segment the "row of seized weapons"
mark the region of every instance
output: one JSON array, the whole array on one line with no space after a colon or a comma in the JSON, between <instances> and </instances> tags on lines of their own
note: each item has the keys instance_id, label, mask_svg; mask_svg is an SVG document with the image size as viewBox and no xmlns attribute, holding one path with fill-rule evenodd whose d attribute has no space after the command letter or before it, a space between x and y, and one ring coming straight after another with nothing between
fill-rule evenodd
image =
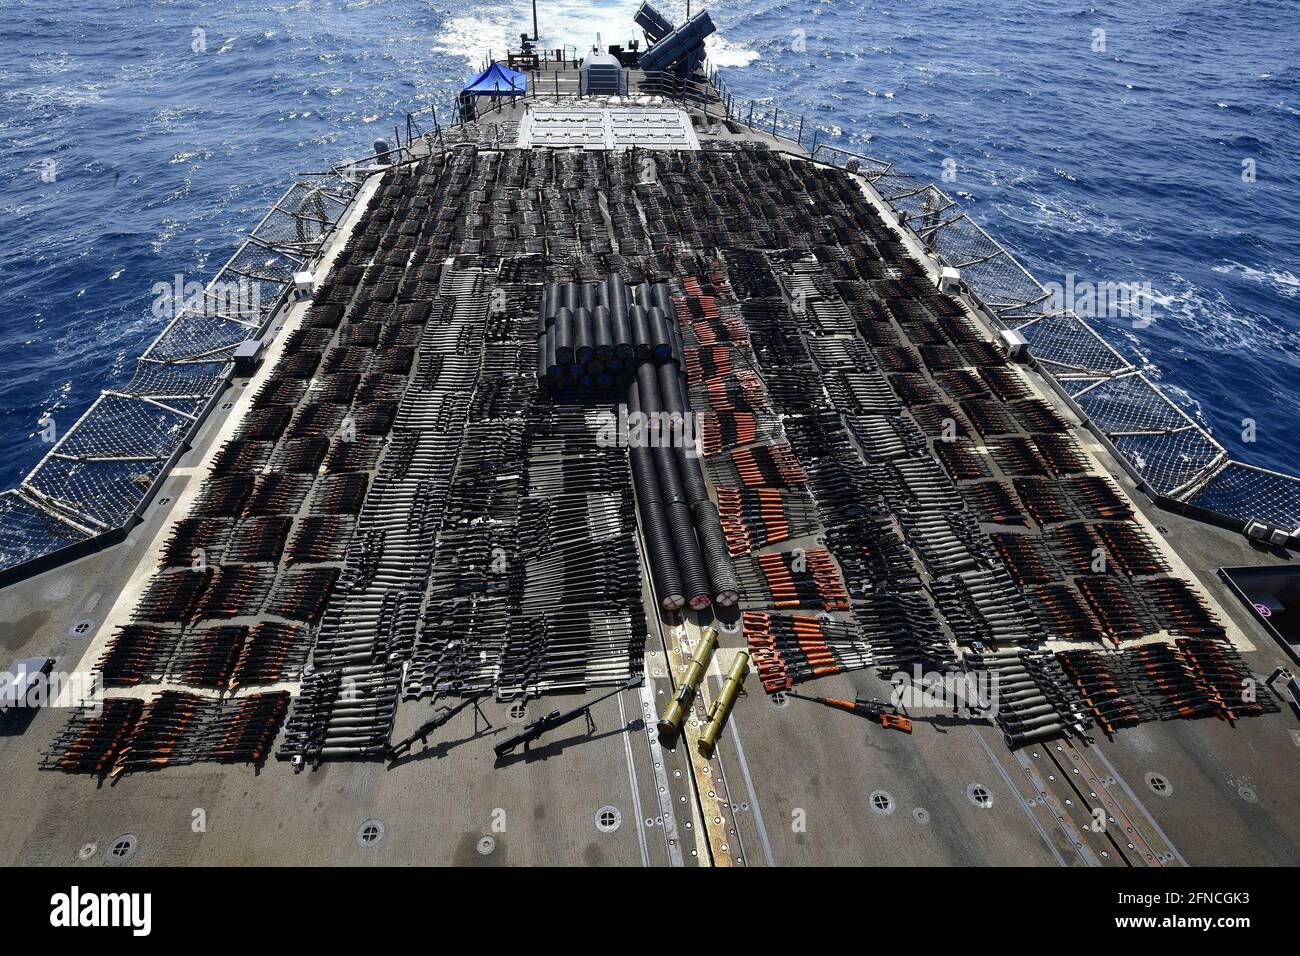
<instances>
[{"instance_id":1,"label":"row of seized weapons","mask_svg":"<svg viewBox=\"0 0 1300 956\"><path fill-rule=\"evenodd\" d=\"M1033 645L1046 636L1031 606L1017 590L1027 576L1057 564L1055 554L1037 551L1037 540L1004 534L996 551L971 520L968 533L955 526L953 516L968 517L954 485L917 468L899 468L897 473L926 517L904 515L903 533L929 571L937 575L931 592L959 638L977 649L973 664L995 670L1013 682L997 718L1010 746L1085 729L1092 715L1052 654L986 650L984 644ZM1101 520L1101 525L1063 525L1053 539L1061 561L1078 559L1081 536L1089 535L1088 557L1096 550L1106 553L1123 576L1168 574L1168 566L1136 525L1122 523L1132 512L1105 479L1090 477L1023 481L1022 496L1038 499L1034 517L1048 525L1063 520ZM871 657L849 632L828 642L827 629L844 629L842 624L815 618L788 618L747 612L746 633L769 692L787 692L795 682L840 672ZM728 491L730 539L736 552L749 552L750 523L761 543L770 522L777 539L786 538L783 491L771 491L743 514L739 490ZM910 441L903 419L847 417L858 445L887 463L922 455L925 442ZM1175 579L1162 578L1153 583L1154 618L1221 636L1222 630L1192 592ZM809 349L826 372L848 376L836 367L866 359L858 374L870 374L870 360L858 343L842 344L843 340L810 339ZM863 389L849 409L887 417L898 408L884 389L867 389L865 382L841 378L843 386ZM791 378L800 356L794 344L767 330L756 336L761 348L777 354L784 378ZM1053 434L1035 442L1063 472L1078 472L1078 460L1065 435ZM766 484L770 475L789 488L790 466L762 465L760 447L742 450L754 476L746 485ZM733 370L745 364L735 351L713 347L708 354L710 366ZM707 396L730 395L753 407L758 389L728 390L710 387ZM800 421L786 418L790 443L800 452L811 443L799 441ZM1039 416L1030 431L1058 432L1060 423ZM752 316L779 321L782 311L749 310ZM1015 582L1001 568L999 558L1010 558ZM1099 614L1114 616L1117 607L1099 603ZM692 355L692 368L704 371L700 351ZM1107 582L1080 581L1080 587L1114 587ZM771 592L780 608L785 588ZM817 472L816 460L804 464L804 472ZM814 301L819 295L816 285L809 287ZM815 414L804 419L811 425L819 420Z\"/></svg>"},{"instance_id":2,"label":"row of seized weapons","mask_svg":"<svg viewBox=\"0 0 1300 956\"><path fill-rule=\"evenodd\" d=\"M479 242L447 226L447 222L475 218L499 171L508 176L519 173L517 158L481 157L472 149L428 158L413 168L413 175L386 179L379 218L386 228L369 238L373 309L382 313L396 299L400 313L424 307L419 335L410 337L409 381L391 390L393 435L363 505L338 591L321 624L311 668L296 699L278 755L299 765L306 760L374 756L386 752L408 663L410 683L417 688L447 675L424 642L443 618L436 594L431 599L431 620L420 620L423 598L444 567L460 566L459 542L439 542L461 517L458 507L480 495L485 483L468 479L452 491L459 462L467 474L476 465L471 456L493 435L474 433L481 442L467 439L467 422L486 417L479 410L517 401L509 382L492 378L491 342L512 336L513 309L490 309L488 295L498 278L513 281L504 263L477 255ZM369 311L358 310L347 330L354 346L365 349ZM453 265L448 256L458 250L469 253ZM467 187L483 181L486 189Z\"/></svg>"},{"instance_id":3,"label":"row of seized weapons","mask_svg":"<svg viewBox=\"0 0 1300 956\"><path fill-rule=\"evenodd\" d=\"M270 751L289 703L289 692L277 691L221 700L178 691L162 691L146 702L135 698L111 698L79 708L43 755L42 768L78 773L119 775L123 772L205 761L261 763Z\"/></svg>"},{"instance_id":4,"label":"row of seized weapons","mask_svg":"<svg viewBox=\"0 0 1300 956\"><path fill-rule=\"evenodd\" d=\"M1084 649L1059 652L1058 660L1097 723L1107 733L1144 721L1215 716L1229 721L1279 710L1276 701L1262 689L1237 650L1225 640L1182 638L1173 643L1155 642L1108 653Z\"/></svg>"},{"instance_id":5,"label":"row of seized weapons","mask_svg":"<svg viewBox=\"0 0 1300 956\"><path fill-rule=\"evenodd\" d=\"M395 719L404 663L410 659L419 638L419 608L435 562L447 559L436 546L447 508L455 497L449 493L464 440L469 405L480 378L484 324L488 311L488 272L473 266L444 272L435 306L438 318L424 326L415 377L400 399L393 441L376 474L347 557L342 584L323 621L308 674L296 699L278 755L299 765L324 758L372 757L383 754Z\"/></svg>"},{"instance_id":6,"label":"row of seized weapons","mask_svg":"<svg viewBox=\"0 0 1300 956\"><path fill-rule=\"evenodd\" d=\"M438 512L426 526L436 533L419 572L427 597L418 619L408 614L410 636L382 650L386 664L318 670L303 685L280 756L309 759L401 753L406 747L388 743L400 691L408 698L463 696L458 708L497 688L505 696L624 683L638 666L645 632L630 508L630 476L624 452L597 444L598 421L582 409L539 401L529 352L533 323L520 321L519 304L537 288L530 270L495 277L505 308L486 316L457 315L445 327L453 331L468 320L475 341L456 331L453 351L436 331L429 343L443 358L442 373L472 355L473 363L454 414L437 416L424 424L451 440ZM462 288L444 284L443 297L470 306L487 291L482 282ZM425 735L441 718L436 714L422 731ZM408 664L400 678L393 661Z\"/></svg>"},{"instance_id":7,"label":"row of seized weapons","mask_svg":"<svg viewBox=\"0 0 1300 956\"><path fill-rule=\"evenodd\" d=\"M186 632L172 626L157 624L132 624L121 627L110 639L96 667L107 688L131 687L165 680L215 690L234 690L246 686L271 684L299 678L310 654L310 640L306 627L282 622L261 622L252 626L228 625Z\"/></svg>"},{"instance_id":8,"label":"row of seized weapons","mask_svg":"<svg viewBox=\"0 0 1300 956\"><path fill-rule=\"evenodd\" d=\"M776 268L760 254L729 250L726 277L711 275L709 285L724 314L737 308L744 319L745 340L732 334L729 344L701 347L687 357L696 397L715 412L752 413L756 422L779 413L781 429L738 427L722 435L753 443L721 448L709 461L717 485L729 545L734 554L750 556L738 563L746 596L745 632L768 692L787 691L794 683L841 671L922 660L951 664L951 653L937 645L938 621L923 594L903 537L890 525L884 502L886 474L905 495L907 475L884 466L870 468L850 438L853 428L872 436L892 456L923 451L924 438L895 424L900 405L882 376L878 382L858 370L872 358L857 340L810 338L806 347L798 329L806 322L839 335L846 331L840 302L825 294L832 287L810 262ZM760 548L818 534L826 545L756 553ZM765 292L765 296L730 305L732 287ZM778 278L798 294L801 312L779 298ZM819 617L770 615L766 610L823 611ZM850 611L846 619L828 620L824 613Z\"/></svg>"}]
</instances>

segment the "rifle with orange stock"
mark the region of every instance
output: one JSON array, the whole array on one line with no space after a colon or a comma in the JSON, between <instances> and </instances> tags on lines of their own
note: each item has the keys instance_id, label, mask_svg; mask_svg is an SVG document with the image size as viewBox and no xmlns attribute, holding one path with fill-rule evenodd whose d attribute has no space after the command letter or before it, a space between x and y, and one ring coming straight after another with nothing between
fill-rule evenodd
<instances>
[{"instance_id":1,"label":"rifle with orange stock","mask_svg":"<svg viewBox=\"0 0 1300 956\"><path fill-rule=\"evenodd\" d=\"M791 691L785 691L786 696L817 703L821 705L853 714L878 724L884 728L900 731L907 734L912 734L913 722L909 717L901 715L897 706L869 698L858 697L852 700L804 695Z\"/></svg>"}]
</instances>

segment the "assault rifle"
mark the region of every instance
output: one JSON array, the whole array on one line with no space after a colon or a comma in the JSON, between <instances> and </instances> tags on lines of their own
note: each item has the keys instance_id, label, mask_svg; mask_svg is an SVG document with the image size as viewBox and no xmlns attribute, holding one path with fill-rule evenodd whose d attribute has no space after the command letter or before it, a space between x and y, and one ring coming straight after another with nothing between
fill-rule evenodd
<instances>
[{"instance_id":1,"label":"assault rifle","mask_svg":"<svg viewBox=\"0 0 1300 956\"><path fill-rule=\"evenodd\" d=\"M493 747L498 759L511 753L522 744L526 753L531 743L548 732L582 717L586 717L588 734L595 732L595 726L590 714L590 709L597 704L627 690L641 686L645 676L640 675L613 690L568 711L554 711L530 721L521 731L503 740Z\"/></svg>"}]
</instances>

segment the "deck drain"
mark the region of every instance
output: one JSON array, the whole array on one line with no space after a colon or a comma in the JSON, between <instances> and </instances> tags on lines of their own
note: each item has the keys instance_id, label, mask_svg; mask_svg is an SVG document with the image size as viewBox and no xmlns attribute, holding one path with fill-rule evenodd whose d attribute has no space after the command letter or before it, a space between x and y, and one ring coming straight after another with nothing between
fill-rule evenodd
<instances>
[{"instance_id":1,"label":"deck drain","mask_svg":"<svg viewBox=\"0 0 1300 956\"><path fill-rule=\"evenodd\" d=\"M133 834L125 834L118 837L111 842L106 853L106 859L109 864L122 864L128 862L136 853L138 846L138 838Z\"/></svg>"},{"instance_id":2,"label":"deck drain","mask_svg":"<svg viewBox=\"0 0 1300 956\"><path fill-rule=\"evenodd\" d=\"M768 695L769 702L774 706L779 708L784 707L788 704L788 697L782 692L779 691Z\"/></svg>"},{"instance_id":3,"label":"deck drain","mask_svg":"<svg viewBox=\"0 0 1300 956\"><path fill-rule=\"evenodd\" d=\"M78 860L84 862L89 860L94 857L98 850L98 844L93 841L83 844L79 849L77 855Z\"/></svg>"},{"instance_id":4,"label":"deck drain","mask_svg":"<svg viewBox=\"0 0 1300 956\"><path fill-rule=\"evenodd\" d=\"M68 632L70 636L77 637L83 636L90 632L95 626L95 622L90 619L83 619L70 627Z\"/></svg>"},{"instance_id":5,"label":"deck drain","mask_svg":"<svg viewBox=\"0 0 1300 956\"><path fill-rule=\"evenodd\" d=\"M377 819L368 819L361 824L356 833L356 839L359 846L366 847L375 845L383 840L385 833L384 823Z\"/></svg>"},{"instance_id":6,"label":"deck drain","mask_svg":"<svg viewBox=\"0 0 1300 956\"><path fill-rule=\"evenodd\" d=\"M968 787L967 792L968 799L976 806L982 809L990 809L993 805L993 798L988 788L981 784L973 784Z\"/></svg>"},{"instance_id":7,"label":"deck drain","mask_svg":"<svg viewBox=\"0 0 1300 956\"><path fill-rule=\"evenodd\" d=\"M594 819L596 828L602 832L615 832L621 824L621 812L614 806L604 806L597 811Z\"/></svg>"},{"instance_id":8,"label":"deck drain","mask_svg":"<svg viewBox=\"0 0 1300 956\"><path fill-rule=\"evenodd\" d=\"M513 702L509 705L507 716L508 722L515 725L523 724L527 718L527 701L521 699Z\"/></svg>"},{"instance_id":9,"label":"deck drain","mask_svg":"<svg viewBox=\"0 0 1300 956\"><path fill-rule=\"evenodd\" d=\"M1161 775L1157 773L1152 772L1145 775L1145 783L1152 792L1163 797L1172 796L1173 788L1169 781Z\"/></svg>"},{"instance_id":10,"label":"deck drain","mask_svg":"<svg viewBox=\"0 0 1300 956\"><path fill-rule=\"evenodd\" d=\"M1242 800L1248 803L1254 804L1258 803L1259 799L1255 790L1249 786L1244 785L1238 788L1238 793Z\"/></svg>"},{"instance_id":11,"label":"deck drain","mask_svg":"<svg viewBox=\"0 0 1300 956\"><path fill-rule=\"evenodd\" d=\"M913 816L916 821L921 824L928 824L930 817L929 813L925 808L916 807L913 812Z\"/></svg>"},{"instance_id":12,"label":"deck drain","mask_svg":"<svg viewBox=\"0 0 1300 956\"><path fill-rule=\"evenodd\" d=\"M475 846L477 852L483 856L488 856L492 854L496 847L496 840L490 835L484 835L477 840Z\"/></svg>"},{"instance_id":13,"label":"deck drain","mask_svg":"<svg viewBox=\"0 0 1300 956\"><path fill-rule=\"evenodd\" d=\"M887 815L892 814L895 808L894 802L892 797L888 792L881 790L876 790L871 793L869 799L870 805L873 811L882 815Z\"/></svg>"}]
</instances>

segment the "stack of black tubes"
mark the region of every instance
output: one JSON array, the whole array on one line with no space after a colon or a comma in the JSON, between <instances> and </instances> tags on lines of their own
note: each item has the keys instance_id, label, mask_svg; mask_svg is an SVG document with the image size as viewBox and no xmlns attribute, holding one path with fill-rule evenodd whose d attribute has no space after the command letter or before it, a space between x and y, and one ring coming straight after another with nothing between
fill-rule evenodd
<instances>
[{"instance_id":1,"label":"stack of black tubes","mask_svg":"<svg viewBox=\"0 0 1300 956\"><path fill-rule=\"evenodd\" d=\"M538 318L538 377L542 387L558 394L589 393L625 388L634 375L639 362L649 360L682 359L682 344L666 284L640 284L629 289L616 272L602 283L552 282L544 288Z\"/></svg>"},{"instance_id":2,"label":"stack of black tubes","mask_svg":"<svg viewBox=\"0 0 1300 956\"><path fill-rule=\"evenodd\" d=\"M620 444L629 447L638 509L656 596L666 610L735 604L741 586L729 554L716 505L711 501L697 454L695 431L681 366L684 350L667 284L645 283L629 288L616 272L600 283L552 282L544 289L538 316L538 376L540 385L558 398L588 394L626 400L626 415L620 415Z\"/></svg>"},{"instance_id":3,"label":"stack of black tubes","mask_svg":"<svg viewBox=\"0 0 1300 956\"><path fill-rule=\"evenodd\" d=\"M643 430L646 441L629 440L637 503L657 597L665 609L676 610L687 604L700 610L715 602L726 607L737 602L740 586L721 527L718 511L708 494L689 423L690 412L684 396L685 381L673 361L656 365L642 362L627 389L628 420Z\"/></svg>"}]
</instances>

